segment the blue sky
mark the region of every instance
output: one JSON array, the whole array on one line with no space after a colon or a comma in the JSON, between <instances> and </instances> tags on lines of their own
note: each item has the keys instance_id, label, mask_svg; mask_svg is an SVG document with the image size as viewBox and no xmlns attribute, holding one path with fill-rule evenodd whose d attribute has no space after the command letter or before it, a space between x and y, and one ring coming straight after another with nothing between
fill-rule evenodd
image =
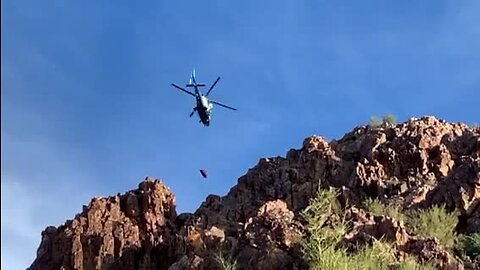
<instances>
[{"instance_id":1,"label":"blue sky","mask_svg":"<svg viewBox=\"0 0 480 270\"><path fill-rule=\"evenodd\" d=\"M300 148L303 138L316 133L330 139L339 138L355 126L367 122L372 115L395 114L400 121L424 115L434 115L447 121L479 123L480 74L480 1L238 1L144 1L140 4L121 0L113 4L100 1L53 1L7 0L1 2L1 98L1 266L7 269L24 269L32 262L39 244L41 230L49 225L57 226L70 219L94 196L106 196L133 189L146 175L163 179L176 195L178 212L194 211L208 194L224 195L249 168L254 166L260 157L283 155L291 148ZM219 76L223 77L211 94L212 98L238 108L236 112L214 107L212 125L206 128L198 123L198 118L188 118L195 100L172 87L170 83L184 84L195 66L198 80L210 85ZM209 172L208 180L202 179L198 171L203 168Z\"/></svg>"}]
</instances>

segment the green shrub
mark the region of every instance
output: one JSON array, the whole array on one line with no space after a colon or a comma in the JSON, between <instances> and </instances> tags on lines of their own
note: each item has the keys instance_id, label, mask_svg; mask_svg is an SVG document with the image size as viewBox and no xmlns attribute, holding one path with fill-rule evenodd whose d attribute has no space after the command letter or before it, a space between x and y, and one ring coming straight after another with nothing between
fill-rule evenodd
<instances>
[{"instance_id":1,"label":"green shrub","mask_svg":"<svg viewBox=\"0 0 480 270\"><path fill-rule=\"evenodd\" d=\"M397 263L393 265L390 269L401 270L435 270L438 268L435 265L429 262L420 264L414 258L410 256L408 256L405 260Z\"/></svg>"},{"instance_id":2,"label":"green shrub","mask_svg":"<svg viewBox=\"0 0 480 270\"><path fill-rule=\"evenodd\" d=\"M479 232L468 235L462 235L459 239L459 245L458 247L463 254L473 259L475 258L479 258L480 260L480 234Z\"/></svg>"},{"instance_id":3,"label":"green shrub","mask_svg":"<svg viewBox=\"0 0 480 270\"><path fill-rule=\"evenodd\" d=\"M441 244L448 248L452 248L456 241L457 236L455 232L455 228L458 221L456 212L452 213L447 212L443 205L441 206L435 206L429 209L413 211L408 216L408 225L413 229L415 233L428 238L436 238L439 242Z\"/></svg>"},{"instance_id":4,"label":"green shrub","mask_svg":"<svg viewBox=\"0 0 480 270\"><path fill-rule=\"evenodd\" d=\"M381 202L377 199L367 198L363 203L367 211L374 215L383 215L388 216L398 221L402 220L405 221L405 216L402 211L401 207L396 205L394 206L386 206Z\"/></svg>"},{"instance_id":5,"label":"green shrub","mask_svg":"<svg viewBox=\"0 0 480 270\"><path fill-rule=\"evenodd\" d=\"M309 205L301 214L307 223L305 227L305 235L301 242L301 248L304 258L308 264L309 269L319 270L342 269L391 269L397 265L397 269L430 269L425 267L420 267L413 259L407 263L399 263L395 261L393 246L389 243L385 243L379 240L374 241L372 245L366 245L358 248L357 252L349 253L344 249L340 248L343 237L349 228L349 222L344 214L337 199L338 192L330 188L330 190L322 190L318 192L316 197L311 200ZM371 200L372 203L380 212L385 211L385 207L377 201Z\"/></svg>"},{"instance_id":6,"label":"green shrub","mask_svg":"<svg viewBox=\"0 0 480 270\"><path fill-rule=\"evenodd\" d=\"M393 249L391 245L377 240L370 246L366 245L361 248L358 253L354 255L351 261L351 267L355 267L357 269L373 269L371 270L380 269L389 269L389 266L393 264L395 259L393 255Z\"/></svg>"},{"instance_id":7,"label":"green shrub","mask_svg":"<svg viewBox=\"0 0 480 270\"><path fill-rule=\"evenodd\" d=\"M235 270L238 268L236 259L229 258L225 258L221 252L216 254L215 255L215 259L220 265L224 270Z\"/></svg>"},{"instance_id":8,"label":"green shrub","mask_svg":"<svg viewBox=\"0 0 480 270\"><path fill-rule=\"evenodd\" d=\"M304 255L305 259L309 265L309 269L344 269L348 260L346 251L336 249L336 245L340 242L343 236L347 231L348 225L344 218L340 219L341 207L337 200L338 192L333 189L325 189L319 191L315 197L311 200L309 205L300 213L307 223L305 230L305 235L301 242L301 248Z\"/></svg>"},{"instance_id":9,"label":"green shrub","mask_svg":"<svg viewBox=\"0 0 480 270\"><path fill-rule=\"evenodd\" d=\"M369 124L370 126L377 127L381 125L382 123L382 119L376 116L372 116L370 119Z\"/></svg>"},{"instance_id":10,"label":"green shrub","mask_svg":"<svg viewBox=\"0 0 480 270\"><path fill-rule=\"evenodd\" d=\"M389 114L382 117L374 116L371 117L369 123L370 126L376 127L384 125L385 126L392 126L396 125L396 118L394 115L390 114Z\"/></svg>"},{"instance_id":11,"label":"green shrub","mask_svg":"<svg viewBox=\"0 0 480 270\"><path fill-rule=\"evenodd\" d=\"M381 203L378 199L368 198L366 199L365 199L363 203L367 211L374 215L383 215L386 213L386 209L384 204Z\"/></svg>"},{"instance_id":12,"label":"green shrub","mask_svg":"<svg viewBox=\"0 0 480 270\"><path fill-rule=\"evenodd\" d=\"M396 125L397 121L396 123L396 117L391 114L390 114L383 116L382 121L382 122L388 126L392 126Z\"/></svg>"},{"instance_id":13,"label":"green shrub","mask_svg":"<svg viewBox=\"0 0 480 270\"><path fill-rule=\"evenodd\" d=\"M304 229L308 237L304 247L308 250L307 254L317 254L311 251L318 251L318 248L333 246L339 241L346 232L348 227L344 219L340 219L338 215L341 211L340 205L337 199L338 192L333 189L327 190L320 190L315 197L311 200L309 205L300 213L307 223L309 225Z\"/></svg>"}]
</instances>

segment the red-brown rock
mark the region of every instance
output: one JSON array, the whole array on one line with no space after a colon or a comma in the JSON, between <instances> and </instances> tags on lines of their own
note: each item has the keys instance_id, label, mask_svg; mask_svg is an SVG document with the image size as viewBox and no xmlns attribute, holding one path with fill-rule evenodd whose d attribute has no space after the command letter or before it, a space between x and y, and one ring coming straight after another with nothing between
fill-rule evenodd
<instances>
[{"instance_id":1,"label":"red-brown rock","mask_svg":"<svg viewBox=\"0 0 480 270\"><path fill-rule=\"evenodd\" d=\"M383 236L394 241L402 252L433 260L442 268L459 267L448 252L443 249L432 239L423 239L407 233L402 224L388 217L375 217L361 211L361 201L367 197L378 198L389 205L394 203L405 208L427 208L437 204L446 204L448 210L458 210L461 214L457 232L480 232L480 129L473 129L463 124L453 124L431 117L423 117L393 126L384 125L379 127L359 126L338 140L329 141L319 136L310 136L303 141L302 148L289 150L285 157L261 158L257 165L250 169L225 196L209 195L195 213L176 216L175 198L161 181L149 179L142 182L137 189L122 195L93 199L82 213L58 228L48 227L42 233L42 240L36 258L30 269L80 269L160 269L220 269L214 258L220 250L237 259L239 269L306 269L299 252L298 239L303 230L299 215L319 188L335 187L341 190L339 199L356 223L353 228L345 237L346 243L362 243Z\"/></svg>"}]
</instances>

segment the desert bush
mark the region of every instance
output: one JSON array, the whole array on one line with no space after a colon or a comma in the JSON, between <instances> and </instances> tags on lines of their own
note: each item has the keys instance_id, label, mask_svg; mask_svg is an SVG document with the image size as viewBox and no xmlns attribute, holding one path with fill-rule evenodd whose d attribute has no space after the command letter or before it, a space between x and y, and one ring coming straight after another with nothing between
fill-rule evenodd
<instances>
[{"instance_id":1,"label":"desert bush","mask_svg":"<svg viewBox=\"0 0 480 270\"><path fill-rule=\"evenodd\" d=\"M355 267L357 269L389 269L392 264L393 264L395 259L393 255L393 249L391 245L387 243L381 241L375 240L371 246L367 245L362 247L359 252L355 254L351 260L351 267Z\"/></svg>"},{"instance_id":2,"label":"desert bush","mask_svg":"<svg viewBox=\"0 0 480 270\"><path fill-rule=\"evenodd\" d=\"M370 118L369 125L374 127L383 126L381 125L388 126L392 126L396 125L396 118L394 115L390 114L386 115L382 116L384 117L373 116Z\"/></svg>"},{"instance_id":3,"label":"desert bush","mask_svg":"<svg viewBox=\"0 0 480 270\"><path fill-rule=\"evenodd\" d=\"M345 212L341 207L337 199L338 192L333 189L319 191L316 197L311 200L309 205L301 214L306 222L304 237L301 242L301 248L304 258L308 264L309 269L320 269L324 270L335 269L393 269L430 269L425 266L420 267L413 259L407 262L396 262L394 255L394 249L392 243L386 243L380 240L374 241L372 245L366 245L361 247L357 247L356 252L347 252L347 250L341 248L341 242L345 233L349 230L350 221L346 219ZM381 212L386 208L377 201L371 200Z\"/></svg>"},{"instance_id":4,"label":"desert bush","mask_svg":"<svg viewBox=\"0 0 480 270\"><path fill-rule=\"evenodd\" d=\"M393 126L396 125L397 121L396 123L396 117L394 115L390 114L383 116L382 121L385 124L389 126Z\"/></svg>"},{"instance_id":5,"label":"desert bush","mask_svg":"<svg viewBox=\"0 0 480 270\"><path fill-rule=\"evenodd\" d=\"M367 211L374 215L383 215L388 216L396 220L401 220L405 221L405 216L400 206L396 205L388 206L388 207L381 202L377 199L370 198L366 198L363 203Z\"/></svg>"},{"instance_id":6,"label":"desert bush","mask_svg":"<svg viewBox=\"0 0 480 270\"><path fill-rule=\"evenodd\" d=\"M307 256L307 260L315 260L319 259L318 256L323 251L329 252L331 247L334 248L337 242L339 242L348 229L348 225L344 217L341 220L338 215L341 211L341 207L337 199L338 192L332 188L327 190L320 190L315 197L311 200L309 205L301 213L307 224L305 230L307 237L304 238L303 245L304 252Z\"/></svg>"},{"instance_id":7,"label":"desert bush","mask_svg":"<svg viewBox=\"0 0 480 270\"><path fill-rule=\"evenodd\" d=\"M215 259L220 265L224 270L236 270L237 268L237 263L236 259L230 258L226 258L220 251L219 253L215 254Z\"/></svg>"},{"instance_id":8,"label":"desert bush","mask_svg":"<svg viewBox=\"0 0 480 270\"><path fill-rule=\"evenodd\" d=\"M463 254L464 255L468 256L472 259L476 259L480 260L480 232L479 232L468 235L462 235L459 239L457 247Z\"/></svg>"},{"instance_id":9,"label":"desert bush","mask_svg":"<svg viewBox=\"0 0 480 270\"><path fill-rule=\"evenodd\" d=\"M386 208L378 199L368 198L366 199L365 199L363 203L366 209L366 210L375 215L384 215L386 212Z\"/></svg>"},{"instance_id":10,"label":"desert bush","mask_svg":"<svg viewBox=\"0 0 480 270\"><path fill-rule=\"evenodd\" d=\"M370 119L369 124L371 126L376 127L381 125L382 123L382 119L376 116L372 116Z\"/></svg>"},{"instance_id":11,"label":"desert bush","mask_svg":"<svg viewBox=\"0 0 480 270\"><path fill-rule=\"evenodd\" d=\"M390 267L391 270L436 270L437 268L433 263L429 262L419 264L415 258L408 256L406 259L395 264Z\"/></svg>"},{"instance_id":12,"label":"desert bush","mask_svg":"<svg viewBox=\"0 0 480 270\"><path fill-rule=\"evenodd\" d=\"M458 221L456 212L449 213L442 204L425 210L417 210L409 213L408 215L407 224L413 229L415 233L428 238L436 238L439 242L439 243L448 248L452 248L456 241L457 236L455 232L455 228Z\"/></svg>"}]
</instances>

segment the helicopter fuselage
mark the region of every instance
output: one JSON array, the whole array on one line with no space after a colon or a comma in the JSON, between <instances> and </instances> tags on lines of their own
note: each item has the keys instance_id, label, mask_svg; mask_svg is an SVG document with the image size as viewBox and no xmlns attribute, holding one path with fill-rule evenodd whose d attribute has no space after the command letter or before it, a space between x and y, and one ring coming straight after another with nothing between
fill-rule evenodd
<instances>
[{"instance_id":1,"label":"helicopter fuselage","mask_svg":"<svg viewBox=\"0 0 480 270\"><path fill-rule=\"evenodd\" d=\"M202 123L207 126L209 126L210 120L210 115L213 104L210 103L207 98L199 93L198 94L198 89L197 91L196 102L196 106L195 110L196 110Z\"/></svg>"}]
</instances>

